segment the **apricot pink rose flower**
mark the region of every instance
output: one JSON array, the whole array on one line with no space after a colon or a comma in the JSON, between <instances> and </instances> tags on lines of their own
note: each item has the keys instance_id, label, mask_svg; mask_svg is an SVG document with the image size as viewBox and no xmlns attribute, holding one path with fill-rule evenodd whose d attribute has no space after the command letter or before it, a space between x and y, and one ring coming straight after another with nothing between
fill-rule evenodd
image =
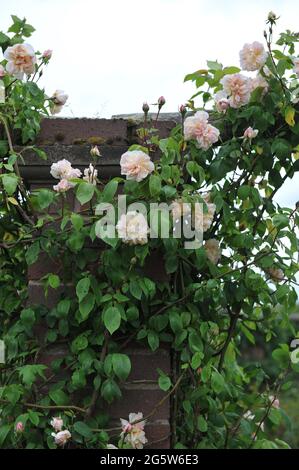
<instances>
[{"instance_id":1,"label":"apricot pink rose flower","mask_svg":"<svg viewBox=\"0 0 299 470\"><path fill-rule=\"evenodd\" d=\"M184 123L184 136L186 140L195 139L197 142L198 149L199 148L206 150L218 141L220 133L217 128L208 123L209 116L207 112L203 111L197 111L194 116L187 117Z\"/></svg>"},{"instance_id":2,"label":"apricot pink rose flower","mask_svg":"<svg viewBox=\"0 0 299 470\"><path fill-rule=\"evenodd\" d=\"M267 59L267 53L265 50L263 45L260 42L256 41L250 44L246 43L243 47L239 54L240 56L240 62L242 69L248 71L252 71L259 70L265 63Z\"/></svg>"},{"instance_id":3,"label":"apricot pink rose flower","mask_svg":"<svg viewBox=\"0 0 299 470\"><path fill-rule=\"evenodd\" d=\"M133 151L128 151L121 156L120 162L121 170L121 174L126 176L128 180L134 180L139 182L145 179L149 174L153 172L154 168L154 164L146 153L140 150L131 150Z\"/></svg>"},{"instance_id":4,"label":"apricot pink rose flower","mask_svg":"<svg viewBox=\"0 0 299 470\"><path fill-rule=\"evenodd\" d=\"M238 73L234 74L225 75L219 82L223 85L223 90L226 94L228 96L229 104L232 108L238 108L245 105L249 102L251 90L250 85L250 79L243 75Z\"/></svg>"},{"instance_id":5,"label":"apricot pink rose flower","mask_svg":"<svg viewBox=\"0 0 299 470\"><path fill-rule=\"evenodd\" d=\"M221 91L217 92L214 97L215 101L215 105L218 112L221 113L225 113L228 108L229 108L230 104L226 94L222 89Z\"/></svg>"},{"instance_id":6,"label":"apricot pink rose flower","mask_svg":"<svg viewBox=\"0 0 299 470\"><path fill-rule=\"evenodd\" d=\"M12 75L19 79L22 79L24 74L29 75L33 73L35 69L36 58L34 50L31 45L23 43L25 44L16 44L13 46L7 48L4 53L4 57L7 61L6 68L7 72Z\"/></svg>"}]
</instances>

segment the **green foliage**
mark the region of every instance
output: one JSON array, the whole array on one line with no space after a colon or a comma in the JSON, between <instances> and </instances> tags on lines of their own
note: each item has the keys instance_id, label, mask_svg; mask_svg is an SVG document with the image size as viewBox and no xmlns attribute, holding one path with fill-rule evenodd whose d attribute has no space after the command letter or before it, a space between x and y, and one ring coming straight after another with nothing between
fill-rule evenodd
<instances>
[{"instance_id":1,"label":"green foliage","mask_svg":"<svg viewBox=\"0 0 299 470\"><path fill-rule=\"evenodd\" d=\"M122 399L121 384L130 379L132 364L125 350L129 338L153 352L166 345L171 348L176 367L171 376L159 369L157 381L161 391L172 396L174 407L180 411L176 417L176 448L288 448L287 444L273 432L287 420L283 411L274 407L269 396L275 396L288 387L289 375L299 373L298 365L291 362L290 340L298 335L288 315L296 308L295 276L298 270L298 208L279 207L274 197L286 180L298 171L299 130L297 105L292 98L295 82L290 54L294 54L294 44L299 36L288 31L282 34L267 63L271 75L265 75L268 91L256 89L246 105L220 113L214 108L214 94L221 90L223 77L239 72L239 68L208 60L206 68L185 77L197 87L189 102L190 112L203 107L209 111L221 134L221 140L207 149L200 149L194 140L184 140L183 125L178 125L161 140L153 123L138 131L140 143L129 148L155 155L155 170L140 182L113 178L105 184L95 185L81 179L72 179L74 193L81 206L75 213L66 196L45 188L28 193L19 176L18 162L25 160L26 151L33 151L41 158L46 158L45 152L32 144L39 130L42 117L47 115L51 103L33 76L24 81L5 75L6 101L0 105L0 116L3 135L0 141L1 173L0 318L0 336L5 341L7 362L1 366L0 400L1 404L0 447L55 448L49 423L58 407L66 428L71 430L73 447L105 448L108 441L109 406ZM185 249L184 238L162 238L161 231L171 220L168 210L160 211L156 236L144 244L123 243L119 238L107 236L103 245L96 237L100 220L95 208L101 203L109 203L116 207L120 183L122 192L131 203L143 201L148 212L150 203L203 202L208 191L209 202L203 204L203 213L207 216L211 204L215 204L215 213L204 232L204 247ZM37 299L35 305L28 305L27 268L34 270L36 260L42 260L46 273L41 279L46 297L53 288L58 299L48 309ZM7 33L0 33L1 49L28 39L33 29L26 21L13 16L13 24ZM244 346L256 349L260 341L268 346L267 354L275 363L275 374L270 375L262 361L248 365L243 360ZM214 238L220 245L220 260L215 262L205 243ZM43 364L43 355L62 345L63 353L53 357L50 364ZM243 139L244 130L250 126L259 130L255 139ZM19 437L14 430L14 423L21 421L26 429ZM276 337L283 330L287 336L282 342ZM22 150L15 144L23 144Z\"/></svg>"}]
</instances>

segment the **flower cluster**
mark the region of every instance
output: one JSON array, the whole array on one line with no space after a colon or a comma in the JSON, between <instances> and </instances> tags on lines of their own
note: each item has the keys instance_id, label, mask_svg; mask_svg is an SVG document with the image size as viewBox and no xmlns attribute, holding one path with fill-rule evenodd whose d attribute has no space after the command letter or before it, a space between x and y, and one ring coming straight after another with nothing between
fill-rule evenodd
<instances>
[{"instance_id":1,"label":"flower cluster","mask_svg":"<svg viewBox=\"0 0 299 470\"><path fill-rule=\"evenodd\" d=\"M51 435L54 439L55 443L56 444L63 447L67 442L67 441L71 439L71 435L70 431L66 429L62 430L64 423L62 418L60 417L53 417L50 423L53 428L55 432L51 433Z\"/></svg>"},{"instance_id":2,"label":"flower cluster","mask_svg":"<svg viewBox=\"0 0 299 470\"><path fill-rule=\"evenodd\" d=\"M82 172L78 169L74 169L69 161L65 159L64 159L52 164L50 172L53 177L60 180L58 184L53 186L53 189L58 192L65 192L76 185L70 180L76 178L80 178Z\"/></svg>"},{"instance_id":3,"label":"flower cluster","mask_svg":"<svg viewBox=\"0 0 299 470\"><path fill-rule=\"evenodd\" d=\"M208 112L202 111L197 111L194 116L187 117L184 123L184 134L185 140L195 139L197 143L198 148L206 150L218 141L220 133L219 130L208 122L209 116Z\"/></svg>"}]
</instances>

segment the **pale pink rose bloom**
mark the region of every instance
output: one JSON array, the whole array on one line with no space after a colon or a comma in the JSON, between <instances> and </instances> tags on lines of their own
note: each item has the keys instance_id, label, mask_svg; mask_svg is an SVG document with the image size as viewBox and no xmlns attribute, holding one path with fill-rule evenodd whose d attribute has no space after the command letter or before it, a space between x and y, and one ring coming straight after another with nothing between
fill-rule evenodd
<instances>
[{"instance_id":1,"label":"pale pink rose bloom","mask_svg":"<svg viewBox=\"0 0 299 470\"><path fill-rule=\"evenodd\" d=\"M220 81L223 86L224 91L228 97L230 106L233 108L238 108L245 105L249 102L251 89L250 88L250 80L245 76L238 73L234 74L225 75Z\"/></svg>"},{"instance_id":2,"label":"pale pink rose bloom","mask_svg":"<svg viewBox=\"0 0 299 470\"><path fill-rule=\"evenodd\" d=\"M139 182L145 179L148 175L154 171L154 164L146 153L140 150L134 150L132 151L128 151L121 156L120 162L121 170L121 174L126 176L128 180L134 180Z\"/></svg>"},{"instance_id":3,"label":"pale pink rose bloom","mask_svg":"<svg viewBox=\"0 0 299 470\"><path fill-rule=\"evenodd\" d=\"M84 180L94 185L96 185L98 172L92 164L89 164L89 167L84 169L84 173L83 180Z\"/></svg>"},{"instance_id":4,"label":"pale pink rose bloom","mask_svg":"<svg viewBox=\"0 0 299 470\"><path fill-rule=\"evenodd\" d=\"M249 127L244 131L243 138L246 139L250 140L255 138L258 134L258 129L254 129L251 127Z\"/></svg>"},{"instance_id":5,"label":"pale pink rose bloom","mask_svg":"<svg viewBox=\"0 0 299 470\"><path fill-rule=\"evenodd\" d=\"M272 407L278 409L280 408L280 402L278 398L273 396L274 395L270 395L269 398L270 403L272 403Z\"/></svg>"},{"instance_id":6,"label":"pale pink rose bloom","mask_svg":"<svg viewBox=\"0 0 299 470\"><path fill-rule=\"evenodd\" d=\"M212 263L216 265L218 262L221 256L221 254L218 240L214 239L210 239L206 241L204 246L207 257Z\"/></svg>"},{"instance_id":7,"label":"pale pink rose bloom","mask_svg":"<svg viewBox=\"0 0 299 470\"><path fill-rule=\"evenodd\" d=\"M294 72L297 76L299 79L299 58L293 58L293 66L294 64L293 70Z\"/></svg>"},{"instance_id":8,"label":"pale pink rose bloom","mask_svg":"<svg viewBox=\"0 0 299 470\"><path fill-rule=\"evenodd\" d=\"M251 71L259 70L265 63L267 59L268 54L265 50L263 45L257 41L250 44L246 43L243 47L239 54L240 56L240 62L242 70Z\"/></svg>"},{"instance_id":9,"label":"pale pink rose bloom","mask_svg":"<svg viewBox=\"0 0 299 470\"><path fill-rule=\"evenodd\" d=\"M50 59L52 56L53 51L50 49L48 49L44 51L42 55L42 57L46 59Z\"/></svg>"},{"instance_id":10,"label":"pale pink rose bloom","mask_svg":"<svg viewBox=\"0 0 299 470\"><path fill-rule=\"evenodd\" d=\"M218 112L221 113L225 113L228 108L229 108L230 104L226 94L222 89L221 91L217 92L214 97L215 101L215 105Z\"/></svg>"},{"instance_id":11,"label":"pale pink rose bloom","mask_svg":"<svg viewBox=\"0 0 299 470\"><path fill-rule=\"evenodd\" d=\"M172 202L170 207L172 212L173 218L175 220L176 220L182 217L187 216L191 213L191 207L190 203L187 203L185 202L181 199L177 199Z\"/></svg>"},{"instance_id":12,"label":"pale pink rose bloom","mask_svg":"<svg viewBox=\"0 0 299 470\"><path fill-rule=\"evenodd\" d=\"M53 94L51 98L51 102L50 109L52 114L56 114L59 113L65 104L68 98L68 96L64 91L60 90L56 90Z\"/></svg>"},{"instance_id":13,"label":"pale pink rose bloom","mask_svg":"<svg viewBox=\"0 0 299 470\"><path fill-rule=\"evenodd\" d=\"M147 243L148 239L148 226L147 221L143 214L139 213L136 211L129 211L125 214L122 214L116 226L118 233L119 238L121 238L124 243L132 245L143 245Z\"/></svg>"},{"instance_id":14,"label":"pale pink rose bloom","mask_svg":"<svg viewBox=\"0 0 299 470\"><path fill-rule=\"evenodd\" d=\"M66 179L61 179L58 184L53 186L53 190L60 193L65 192L74 187L72 186L75 186Z\"/></svg>"},{"instance_id":15,"label":"pale pink rose bloom","mask_svg":"<svg viewBox=\"0 0 299 470\"><path fill-rule=\"evenodd\" d=\"M62 159L57 162L52 164L51 166L50 173L55 179L66 179L72 168L72 167L71 163L67 160L66 159Z\"/></svg>"},{"instance_id":16,"label":"pale pink rose bloom","mask_svg":"<svg viewBox=\"0 0 299 470\"><path fill-rule=\"evenodd\" d=\"M137 449L142 449L144 445L148 442L144 432L145 422L143 419L143 415L140 411L139 413L129 413L129 421L121 419L122 430L121 437L124 437L124 441L129 444L130 444L132 448ZM139 422L134 424L135 421L139 421Z\"/></svg>"},{"instance_id":17,"label":"pale pink rose bloom","mask_svg":"<svg viewBox=\"0 0 299 470\"><path fill-rule=\"evenodd\" d=\"M4 77L6 72L5 73L5 69L0 63L0 78Z\"/></svg>"},{"instance_id":18,"label":"pale pink rose bloom","mask_svg":"<svg viewBox=\"0 0 299 470\"><path fill-rule=\"evenodd\" d=\"M23 433L25 429L25 428L24 424L20 421L16 423L15 428L15 432L18 433Z\"/></svg>"},{"instance_id":19,"label":"pale pink rose bloom","mask_svg":"<svg viewBox=\"0 0 299 470\"><path fill-rule=\"evenodd\" d=\"M283 269L273 267L268 269L268 272L270 276L273 281L278 282L282 281L284 278L284 272L281 270Z\"/></svg>"},{"instance_id":20,"label":"pale pink rose bloom","mask_svg":"<svg viewBox=\"0 0 299 470\"><path fill-rule=\"evenodd\" d=\"M50 422L51 426L54 428L55 432L57 432L61 431L64 423L63 424L63 419L60 417L53 417L51 421Z\"/></svg>"},{"instance_id":21,"label":"pale pink rose bloom","mask_svg":"<svg viewBox=\"0 0 299 470\"><path fill-rule=\"evenodd\" d=\"M184 124L184 136L186 140L195 139L199 148L206 150L212 145L218 141L220 133L217 128L208 123L209 116L207 112L203 111L197 111L194 116L187 117Z\"/></svg>"},{"instance_id":22,"label":"pale pink rose bloom","mask_svg":"<svg viewBox=\"0 0 299 470\"><path fill-rule=\"evenodd\" d=\"M263 95L268 92L269 86L267 80L260 74L256 74L258 75L254 78L251 78L249 79L250 89L252 93L256 88L262 88L263 90Z\"/></svg>"},{"instance_id":23,"label":"pale pink rose bloom","mask_svg":"<svg viewBox=\"0 0 299 470\"><path fill-rule=\"evenodd\" d=\"M7 48L4 53L4 58L8 61L6 65L6 69L8 73L14 76L19 79L22 79L24 74L29 75L33 73L35 69L36 57L33 49L31 45L23 43L25 44L16 44L13 46Z\"/></svg>"},{"instance_id":24,"label":"pale pink rose bloom","mask_svg":"<svg viewBox=\"0 0 299 470\"><path fill-rule=\"evenodd\" d=\"M50 173L54 178L59 179L64 179L69 180L75 178L80 178L81 174L82 174L80 170L81 169L76 169L72 167L71 163L67 160L63 159L51 165Z\"/></svg>"},{"instance_id":25,"label":"pale pink rose bloom","mask_svg":"<svg viewBox=\"0 0 299 470\"><path fill-rule=\"evenodd\" d=\"M57 433L51 433L52 437L54 437L55 444L59 445L60 446L64 446L71 437L71 433L67 430L62 430L64 431L60 431Z\"/></svg>"}]
</instances>

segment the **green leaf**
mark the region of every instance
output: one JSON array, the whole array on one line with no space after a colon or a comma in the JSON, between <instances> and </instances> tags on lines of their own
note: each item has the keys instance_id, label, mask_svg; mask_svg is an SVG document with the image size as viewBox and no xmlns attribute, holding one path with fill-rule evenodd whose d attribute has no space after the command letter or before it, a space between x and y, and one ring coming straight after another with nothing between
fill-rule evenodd
<instances>
[{"instance_id":1,"label":"green leaf","mask_svg":"<svg viewBox=\"0 0 299 470\"><path fill-rule=\"evenodd\" d=\"M149 181L149 187L150 193L152 197L158 197L161 191L161 180L159 176L155 175L151 175Z\"/></svg>"},{"instance_id":2,"label":"green leaf","mask_svg":"<svg viewBox=\"0 0 299 470\"><path fill-rule=\"evenodd\" d=\"M211 381L211 386L213 390L214 390L216 394L220 394L225 388L225 382L223 377L219 372L215 371L212 372Z\"/></svg>"},{"instance_id":3,"label":"green leaf","mask_svg":"<svg viewBox=\"0 0 299 470\"><path fill-rule=\"evenodd\" d=\"M74 213L71 216L71 220L72 224L76 230L80 230L83 226L84 222L83 218L80 214Z\"/></svg>"},{"instance_id":4,"label":"green leaf","mask_svg":"<svg viewBox=\"0 0 299 470\"><path fill-rule=\"evenodd\" d=\"M30 246L25 252L25 258L28 265L30 265L37 261L40 250L40 245L38 241L30 245Z\"/></svg>"},{"instance_id":5,"label":"green leaf","mask_svg":"<svg viewBox=\"0 0 299 470\"><path fill-rule=\"evenodd\" d=\"M295 123L295 118L294 120L295 114L295 109L291 106L287 106L287 108L285 110L285 120L290 127L294 127Z\"/></svg>"},{"instance_id":6,"label":"green leaf","mask_svg":"<svg viewBox=\"0 0 299 470\"><path fill-rule=\"evenodd\" d=\"M112 364L113 370L117 377L121 380L126 380L130 373L131 369L131 362L128 356L124 354L122 354L116 353L112 355Z\"/></svg>"},{"instance_id":7,"label":"green leaf","mask_svg":"<svg viewBox=\"0 0 299 470\"><path fill-rule=\"evenodd\" d=\"M54 192L47 189L40 189L38 192L37 197L37 201L40 209L44 209L50 206L50 205L53 201L55 196Z\"/></svg>"},{"instance_id":8,"label":"green leaf","mask_svg":"<svg viewBox=\"0 0 299 470\"><path fill-rule=\"evenodd\" d=\"M91 429L87 424L82 421L78 421L74 423L74 430L79 434L86 438L91 438L93 437L93 433Z\"/></svg>"},{"instance_id":9,"label":"green leaf","mask_svg":"<svg viewBox=\"0 0 299 470\"><path fill-rule=\"evenodd\" d=\"M118 181L115 179L113 179L107 184L106 185L101 196L102 203L103 202L112 202L118 188Z\"/></svg>"},{"instance_id":10,"label":"green leaf","mask_svg":"<svg viewBox=\"0 0 299 470\"><path fill-rule=\"evenodd\" d=\"M10 424L1 424L0 429L0 447L1 449L9 433L12 428L12 425Z\"/></svg>"},{"instance_id":11,"label":"green leaf","mask_svg":"<svg viewBox=\"0 0 299 470\"><path fill-rule=\"evenodd\" d=\"M20 319L22 323L26 328L30 329L33 325L35 322L35 313L32 309L28 308L29 309L23 309L20 316Z\"/></svg>"},{"instance_id":12,"label":"green leaf","mask_svg":"<svg viewBox=\"0 0 299 470\"><path fill-rule=\"evenodd\" d=\"M94 307L95 303L95 297L93 293L88 293L84 298L79 304L79 310L81 314L81 318L80 319L81 321L85 321L88 317L90 313Z\"/></svg>"},{"instance_id":13,"label":"green leaf","mask_svg":"<svg viewBox=\"0 0 299 470\"><path fill-rule=\"evenodd\" d=\"M197 422L197 426L199 430L199 431L203 432L206 432L208 428L208 427L207 423L205 419L201 414L198 418Z\"/></svg>"},{"instance_id":14,"label":"green leaf","mask_svg":"<svg viewBox=\"0 0 299 470\"><path fill-rule=\"evenodd\" d=\"M19 368L18 367L19 373L21 377L24 384L30 386L34 383L38 375L39 376L45 379L44 374L44 370L48 367L44 365L33 364L35 365L26 365Z\"/></svg>"},{"instance_id":15,"label":"green leaf","mask_svg":"<svg viewBox=\"0 0 299 470\"><path fill-rule=\"evenodd\" d=\"M104 311L103 317L103 321L105 326L111 335L117 330L119 329L121 322L121 316L119 310L115 307L111 306Z\"/></svg>"},{"instance_id":16,"label":"green leaf","mask_svg":"<svg viewBox=\"0 0 299 470\"><path fill-rule=\"evenodd\" d=\"M49 391L49 396L54 403L59 406L69 405L69 397L62 389L58 389L56 390Z\"/></svg>"},{"instance_id":17,"label":"green leaf","mask_svg":"<svg viewBox=\"0 0 299 470\"><path fill-rule=\"evenodd\" d=\"M93 196L95 191L95 186L92 184L87 182L83 182L78 185L76 193L76 196L79 201L81 205L85 204L91 200Z\"/></svg>"},{"instance_id":18,"label":"green leaf","mask_svg":"<svg viewBox=\"0 0 299 470\"><path fill-rule=\"evenodd\" d=\"M121 397L121 392L118 386L114 380L112 379L107 379L102 385L101 389L101 393L104 399L110 404L114 400Z\"/></svg>"},{"instance_id":19,"label":"green leaf","mask_svg":"<svg viewBox=\"0 0 299 470\"><path fill-rule=\"evenodd\" d=\"M88 293L90 288L90 278L88 277L84 277L77 283L76 288L76 292L79 302L81 302Z\"/></svg>"},{"instance_id":20,"label":"green leaf","mask_svg":"<svg viewBox=\"0 0 299 470\"><path fill-rule=\"evenodd\" d=\"M169 390L172 384L171 385L171 381L169 377L165 375L163 375L159 377L158 383L160 388L164 391L165 391Z\"/></svg>"},{"instance_id":21,"label":"green leaf","mask_svg":"<svg viewBox=\"0 0 299 470\"><path fill-rule=\"evenodd\" d=\"M16 190L18 183L18 176L13 173L11 174L5 174L1 175L4 188L6 192L9 196L13 194Z\"/></svg>"},{"instance_id":22,"label":"green leaf","mask_svg":"<svg viewBox=\"0 0 299 470\"><path fill-rule=\"evenodd\" d=\"M159 337L157 333L155 331L151 330L148 333L148 343L152 351L155 351L159 346Z\"/></svg>"},{"instance_id":23,"label":"green leaf","mask_svg":"<svg viewBox=\"0 0 299 470\"><path fill-rule=\"evenodd\" d=\"M50 287L54 289L58 288L60 285L60 279L58 275L54 274L50 274L48 277L48 282Z\"/></svg>"}]
</instances>

